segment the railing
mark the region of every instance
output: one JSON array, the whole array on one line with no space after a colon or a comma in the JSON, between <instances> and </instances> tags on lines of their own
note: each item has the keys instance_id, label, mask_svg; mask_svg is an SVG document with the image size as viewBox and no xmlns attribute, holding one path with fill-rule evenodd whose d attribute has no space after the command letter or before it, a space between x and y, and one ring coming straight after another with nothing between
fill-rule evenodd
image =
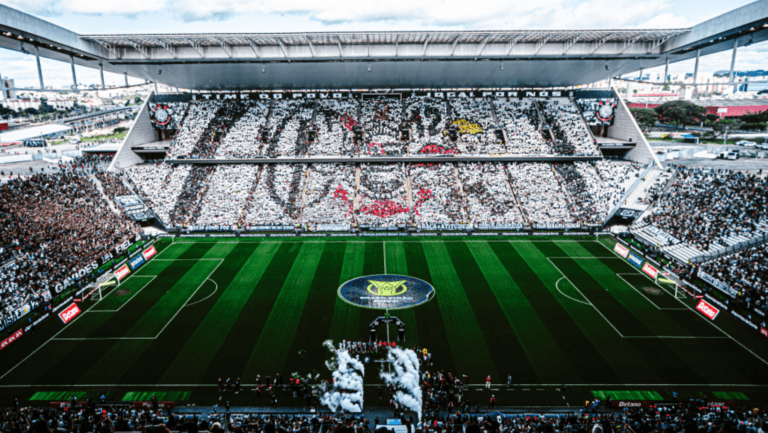
<instances>
[{"instance_id":1,"label":"railing","mask_svg":"<svg viewBox=\"0 0 768 433\"><path fill-rule=\"evenodd\" d=\"M628 190L621 198L619 202L609 214L608 214L603 223L603 225L607 224L608 222L622 206L622 205L629 197L639 185L639 184L643 182L644 177L655 167L655 163L652 163L643 171L636 181L632 184Z\"/></svg>"},{"instance_id":2,"label":"railing","mask_svg":"<svg viewBox=\"0 0 768 433\"><path fill-rule=\"evenodd\" d=\"M764 233L763 234L735 244L725 248L716 252L702 254L691 259L692 262L697 263L701 263L712 260L721 256L734 253L755 245L767 242L768 240L768 234Z\"/></svg>"}]
</instances>

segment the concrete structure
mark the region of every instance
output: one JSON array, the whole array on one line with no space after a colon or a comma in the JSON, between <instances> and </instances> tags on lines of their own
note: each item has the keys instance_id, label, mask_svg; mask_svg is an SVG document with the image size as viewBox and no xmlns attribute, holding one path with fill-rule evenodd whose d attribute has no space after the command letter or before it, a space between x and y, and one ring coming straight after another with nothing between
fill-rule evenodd
<instances>
[{"instance_id":1,"label":"concrete structure","mask_svg":"<svg viewBox=\"0 0 768 433\"><path fill-rule=\"evenodd\" d=\"M71 127L57 124L52 124L46 125L22 129L18 129L0 134L0 143L19 142L27 139L44 138L48 138L61 136L72 129Z\"/></svg>"},{"instance_id":2,"label":"concrete structure","mask_svg":"<svg viewBox=\"0 0 768 433\"><path fill-rule=\"evenodd\" d=\"M707 114L713 114L722 118L729 117L735 117L753 113L759 113L768 110L768 99L701 99L687 101L693 104L707 108ZM652 102L636 102L627 104L633 108L647 108L652 109L657 107L663 103L663 101L654 101Z\"/></svg>"},{"instance_id":3,"label":"concrete structure","mask_svg":"<svg viewBox=\"0 0 768 433\"><path fill-rule=\"evenodd\" d=\"M122 73L176 87L209 90L386 88L409 87L551 87L593 82L647 68L732 49L768 39L768 0L758 1L690 28L676 29L546 30L300 33L252 34L193 34L81 35L0 4L0 47L115 73Z\"/></svg>"}]
</instances>

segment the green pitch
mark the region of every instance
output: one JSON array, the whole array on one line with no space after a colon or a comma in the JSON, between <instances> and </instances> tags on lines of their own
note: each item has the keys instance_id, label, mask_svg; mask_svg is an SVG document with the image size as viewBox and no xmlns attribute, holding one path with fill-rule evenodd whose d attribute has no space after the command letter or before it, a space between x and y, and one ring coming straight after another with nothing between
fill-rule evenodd
<instances>
[{"instance_id":1,"label":"green pitch","mask_svg":"<svg viewBox=\"0 0 768 433\"><path fill-rule=\"evenodd\" d=\"M413 276L434 285L435 299L415 308L391 312L406 323L407 347L427 348L433 355L436 369L469 375L472 384L483 384L489 374L495 383L506 382L507 373L513 376L511 391L544 390L542 404L564 405L560 395L551 394L562 384L579 391L572 401L581 405L585 396L616 392L667 396L668 390L761 395L768 382L766 340L724 312L713 323L692 309L694 299L675 300L668 285L660 286L612 251L609 239L472 238L386 239L336 238L332 240L300 239L166 239L156 244L159 254L117 287L110 287L102 300L79 303L86 311L65 326L55 317L41 325L36 335L27 334L0 353L0 386L7 398L28 394L30 399L61 398L64 390L91 393L108 388L112 401L156 391L205 400L218 378L240 377L245 385L254 384L256 375L326 372L323 362L329 355L322 345L324 339L368 341L368 325L383 312L355 307L337 297L338 285L355 277L385 273ZM379 384L373 363L365 376L368 385ZM500 395L500 403L516 404L517 392ZM386 328L380 327L379 336L386 340Z\"/></svg>"}]
</instances>

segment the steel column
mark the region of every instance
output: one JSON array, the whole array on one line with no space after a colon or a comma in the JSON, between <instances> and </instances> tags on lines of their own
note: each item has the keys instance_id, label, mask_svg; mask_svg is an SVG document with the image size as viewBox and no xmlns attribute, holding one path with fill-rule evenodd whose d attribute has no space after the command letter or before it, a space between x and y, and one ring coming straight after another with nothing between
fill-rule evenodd
<instances>
[{"instance_id":1,"label":"steel column","mask_svg":"<svg viewBox=\"0 0 768 433\"><path fill-rule=\"evenodd\" d=\"M39 54L39 50L38 46L35 46L35 52L36 60L38 75L39 79L40 89L45 89L44 84L41 65Z\"/></svg>"},{"instance_id":2,"label":"steel column","mask_svg":"<svg viewBox=\"0 0 768 433\"><path fill-rule=\"evenodd\" d=\"M73 56L70 56L71 62L71 67L73 83L73 89L77 89L77 84L75 67L74 58Z\"/></svg>"}]
</instances>

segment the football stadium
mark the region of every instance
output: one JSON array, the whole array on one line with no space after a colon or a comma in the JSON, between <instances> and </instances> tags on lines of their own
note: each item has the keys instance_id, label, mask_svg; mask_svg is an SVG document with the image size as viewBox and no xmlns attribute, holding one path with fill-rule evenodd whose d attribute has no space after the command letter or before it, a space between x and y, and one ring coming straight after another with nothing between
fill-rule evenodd
<instances>
[{"instance_id":1,"label":"football stadium","mask_svg":"<svg viewBox=\"0 0 768 433\"><path fill-rule=\"evenodd\" d=\"M650 143L619 88L623 75L663 66L665 85L671 63L695 60L694 84L702 55L733 55L727 86L735 87L734 66L738 50L768 39L768 0L759 0L690 27L642 29L204 33L79 34L12 7L0 5L0 47L34 57L40 85L26 90L0 78L4 102L15 92L79 93L76 67L97 70L105 91L104 72L126 78L117 89L147 89L126 118L101 117L98 123L127 125L123 134L109 143L56 148L51 138L20 138L0 154L0 330L0 428L3 432L176 431L412 433L416 431L519 432L766 432L768 397L768 327L765 322L768 263L768 181L762 170L682 165ZM67 89L45 87L41 59L71 64L73 86ZM88 130L90 113L67 124Z\"/></svg>"}]
</instances>

